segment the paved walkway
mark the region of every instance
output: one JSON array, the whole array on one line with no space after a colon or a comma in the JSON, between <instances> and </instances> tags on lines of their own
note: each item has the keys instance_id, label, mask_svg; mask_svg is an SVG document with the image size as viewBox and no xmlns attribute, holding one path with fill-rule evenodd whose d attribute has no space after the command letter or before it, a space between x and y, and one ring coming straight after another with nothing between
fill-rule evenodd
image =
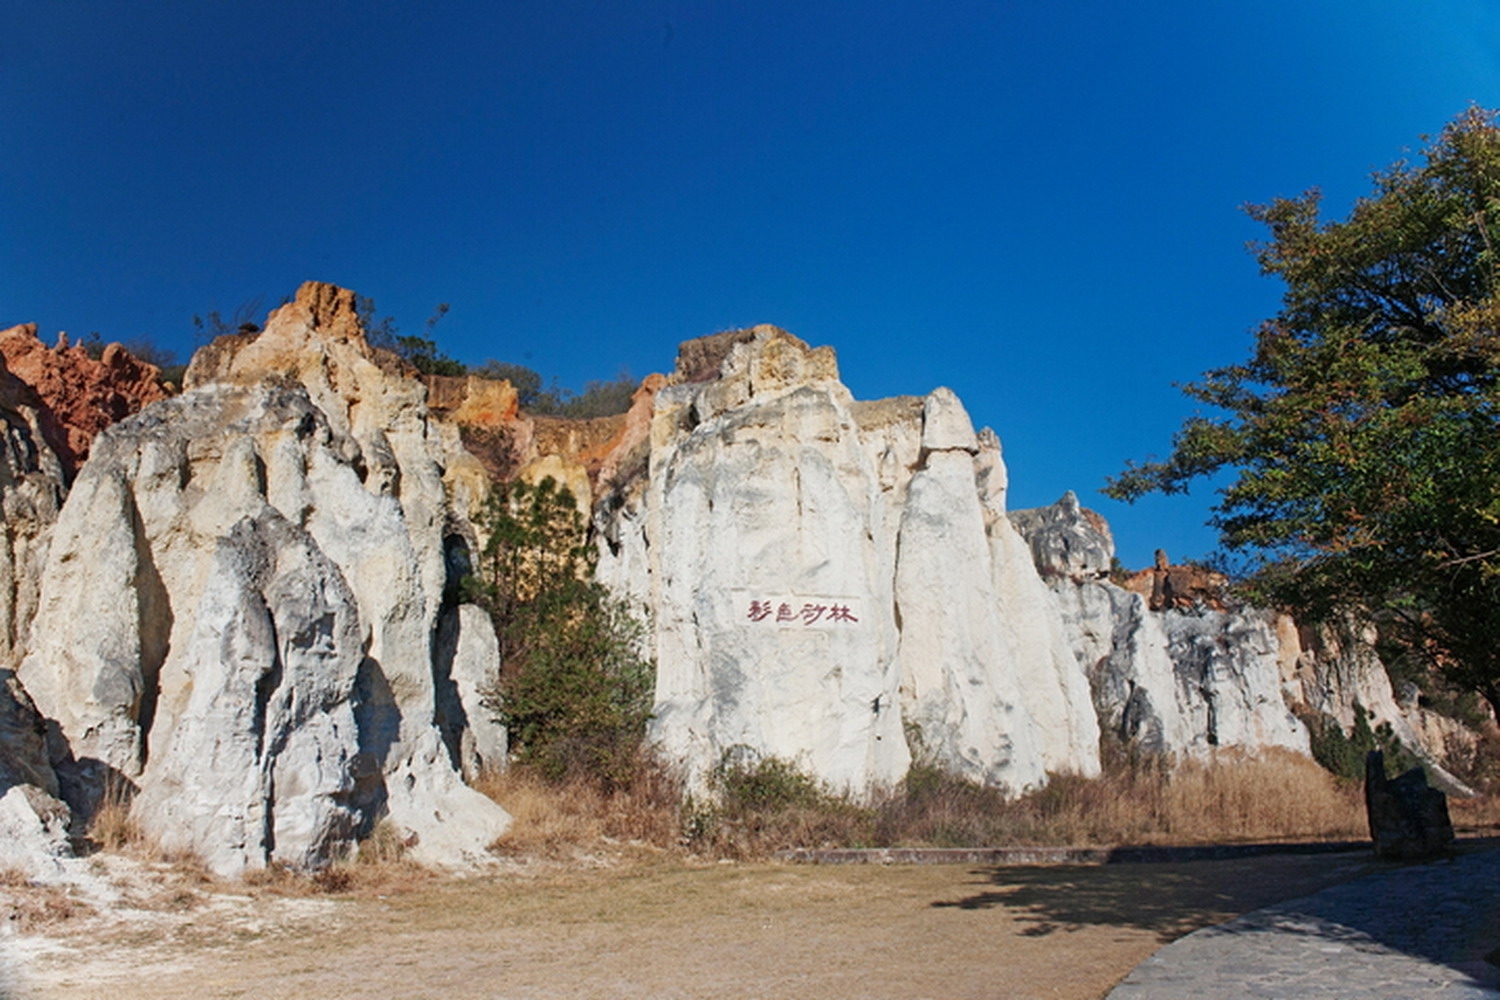
<instances>
[{"instance_id":1,"label":"paved walkway","mask_svg":"<svg viewBox=\"0 0 1500 1000\"><path fill-rule=\"evenodd\" d=\"M1439 862L1395 868L1296 900L1259 910L1227 923L1195 932L1163 948L1139 966L1109 996L1109 1000L1232 1000L1236 998L1330 998L1452 1000L1500 997L1500 969L1485 960L1488 955L1500 964L1500 849L1490 849Z\"/></svg>"}]
</instances>

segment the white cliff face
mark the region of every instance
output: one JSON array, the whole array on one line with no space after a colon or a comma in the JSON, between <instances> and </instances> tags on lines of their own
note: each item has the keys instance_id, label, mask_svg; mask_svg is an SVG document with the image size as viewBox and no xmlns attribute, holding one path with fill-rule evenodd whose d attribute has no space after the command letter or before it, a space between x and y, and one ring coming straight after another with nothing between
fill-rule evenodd
<instances>
[{"instance_id":1,"label":"white cliff face","mask_svg":"<svg viewBox=\"0 0 1500 1000\"><path fill-rule=\"evenodd\" d=\"M69 856L72 815L68 806L60 800L59 783L50 763L46 745L45 722L11 670L0 670L0 866L21 869L31 876L45 876L56 869L58 858Z\"/></svg>"},{"instance_id":2,"label":"white cliff face","mask_svg":"<svg viewBox=\"0 0 1500 1000\"><path fill-rule=\"evenodd\" d=\"M6 529L0 536L0 667L14 668L24 651L27 630L35 612L51 533L64 497L64 470L61 462L46 442L41 431L40 404L25 387L8 372L0 358L0 447L0 508Z\"/></svg>"},{"instance_id":3,"label":"white cliff face","mask_svg":"<svg viewBox=\"0 0 1500 1000\"><path fill-rule=\"evenodd\" d=\"M1177 674L1180 706L1195 740L1189 750L1200 750L1208 746L1254 749L1277 746L1307 753L1309 746L1306 727L1290 712L1282 692L1273 614L1259 609L1237 608L1226 611L1204 610L1188 612L1171 609L1162 613L1169 654Z\"/></svg>"},{"instance_id":4,"label":"white cliff face","mask_svg":"<svg viewBox=\"0 0 1500 1000\"><path fill-rule=\"evenodd\" d=\"M435 674L439 679L437 694L439 727L466 781L473 781L485 772L502 770L507 766L508 736L506 728L494 719L491 708L486 704L490 689L499 677L500 663L498 643L492 622L483 609L473 605L459 605L445 610L439 624L435 656Z\"/></svg>"},{"instance_id":5,"label":"white cliff face","mask_svg":"<svg viewBox=\"0 0 1500 1000\"><path fill-rule=\"evenodd\" d=\"M1012 525L1005 511L1006 473L997 436L987 428L980 433L976 471L989 539L991 570L1002 619L1015 638L1015 658L1020 670L1020 685L1034 722L1037 745L1045 770L1093 776L1099 773L1098 745L1100 732L1092 701L1089 680L1071 646L1063 618L1047 586L1036 571L1027 542Z\"/></svg>"},{"instance_id":6,"label":"white cliff face","mask_svg":"<svg viewBox=\"0 0 1500 1000\"><path fill-rule=\"evenodd\" d=\"M957 397L942 389L927 399L855 403L839 381L833 356L771 327L760 327L725 340L717 380L675 384L657 393L646 489L606 500L601 512L601 580L650 608L658 678L653 737L699 779L731 752L791 759L832 786L862 794L900 780L911 763L910 733L940 765L1015 791L1044 783L1047 770L1097 771L1097 737L1081 674L1033 567L1002 517L1004 473L992 435L981 446ZM680 380L704 363L686 344ZM1012 619L1019 610L1040 616L1023 622Z\"/></svg>"},{"instance_id":7,"label":"white cliff face","mask_svg":"<svg viewBox=\"0 0 1500 1000\"><path fill-rule=\"evenodd\" d=\"M418 859L444 864L479 856L509 821L502 809L462 784L439 724L438 694L456 657L433 656L447 575L443 535L470 529L445 501L440 450L428 431L421 384L381 368L353 321L352 296L326 286L304 286L296 301L274 314L260 338L218 344L195 359L188 392L147 409L101 434L60 516L22 679L72 751L69 767L86 800L111 775L141 789L133 811L147 832L198 852L227 874L275 860L321 865L384 816L397 825ZM483 661L469 649L464 664Z\"/></svg>"},{"instance_id":8,"label":"white cliff face","mask_svg":"<svg viewBox=\"0 0 1500 1000\"><path fill-rule=\"evenodd\" d=\"M0 863L44 868L68 850L69 802L87 815L110 790L134 789L134 818L165 847L196 852L223 875L276 862L316 868L342 855L379 820L391 822L419 860L446 865L481 856L509 817L463 782L506 763L507 737L486 702L500 669L495 631L480 608L454 603L455 585L478 535L470 520L496 467L464 451L461 429L429 418L424 387L364 342L348 291L310 284L257 335L222 339L195 357L185 391L101 433L69 493L22 392L0 373L0 501L7 523L0 573ZM652 737L698 790L722 760L775 756L795 763L833 788L865 796L904 777L915 755L972 779L1019 793L1060 772L1098 774L1100 731L1152 751L1198 755L1219 747L1308 747L1288 702L1351 724L1356 701L1410 744L1434 727L1410 725L1367 638L1294 628L1254 609L1202 605L1203 589L1167 566L1161 601L1112 585L1109 527L1071 495L1041 511L1006 512L1006 470L994 432L975 429L951 391L859 403L840 382L833 354L768 326L684 344L675 377L652 376L619 426L522 423L521 476L552 473L592 499L601 580L641 614L658 671Z\"/></svg>"},{"instance_id":9,"label":"white cliff face","mask_svg":"<svg viewBox=\"0 0 1500 1000\"><path fill-rule=\"evenodd\" d=\"M1442 765L1453 746L1473 745L1474 733L1457 721L1423 709L1416 690L1399 699L1376 649L1378 635L1374 626L1348 618L1300 628L1285 616L1276 621L1281 650L1283 685L1288 701L1303 710L1325 716L1338 724L1346 734L1355 728L1356 711L1364 711L1371 729L1389 725L1393 736L1421 759L1433 784L1447 793L1470 797L1476 793Z\"/></svg>"},{"instance_id":10,"label":"white cliff face","mask_svg":"<svg viewBox=\"0 0 1500 1000\"><path fill-rule=\"evenodd\" d=\"M882 574L873 535L874 475L849 411L847 393L832 379L831 364L807 378L762 376L762 356L737 348L738 381L664 390L658 397L644 531L649 540L650 604L654 610L657 687L653 734L670 758L681 760L699 778L736 746L796 761L834 786L859 791L900 779L909 759L900 721L890 576ZM777 342L769 347L791 367L802 362L803 345Z\"/></svg>"}]
</instances>

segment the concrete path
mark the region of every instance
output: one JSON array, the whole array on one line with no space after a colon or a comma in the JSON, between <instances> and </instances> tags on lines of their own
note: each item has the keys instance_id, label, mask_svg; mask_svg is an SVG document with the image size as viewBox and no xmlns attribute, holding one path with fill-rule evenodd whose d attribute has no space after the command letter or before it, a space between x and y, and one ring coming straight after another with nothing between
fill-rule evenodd
<instances>
[{"instance_id":1,"label":"concrete path","mask_svg":"<svg viewBox=\"0 0 1500 1000\"><path fill-rule=\"evenodd\" d=\"M1259 910L1227 923L1195 932L1157 951L1109 994L1109 1000L1192 1000L1246 998L1330 998L1452 1000L1500 997L1500 849L1490 849L1439 862L1399 867L1296 900Z\"/></svg>"}]
</instances>

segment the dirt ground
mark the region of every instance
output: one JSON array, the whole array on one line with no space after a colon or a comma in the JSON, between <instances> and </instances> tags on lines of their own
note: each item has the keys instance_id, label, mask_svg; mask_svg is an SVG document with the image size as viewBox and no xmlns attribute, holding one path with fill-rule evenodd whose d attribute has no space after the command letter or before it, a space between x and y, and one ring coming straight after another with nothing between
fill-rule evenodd
<instances>
[{"instance_id":1,"label":"dirt ground","mask_svg":"<svg viewBox=\"0 0 1500 1000\"><path fill-rule=\"evenodd\" d=\"M0 938L0 996L43 1000L221 998L628 998L839 998L1099 998L1161 944L1207 924L1372 871L1368 855L1268 856L1234 861L1096 866L799 866L783 864L694 864L661 859L618 860L592 868L542 864L476 877L308 896L192 882L146 869L109 873L118 894L113 905L94 910L63 897L17 899L42 890L0 887L0 898L11 902L11 931Z\"/></svg>"}]
</instances>

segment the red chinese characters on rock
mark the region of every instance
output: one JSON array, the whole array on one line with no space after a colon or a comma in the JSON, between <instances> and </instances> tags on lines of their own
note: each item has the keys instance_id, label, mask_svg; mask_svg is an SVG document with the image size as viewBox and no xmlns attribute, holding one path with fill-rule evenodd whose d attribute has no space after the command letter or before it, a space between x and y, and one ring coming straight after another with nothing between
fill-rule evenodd
<instances>
[{"instance_id":1,"label":"red chinese characters on rock","mask_svg":"<svg viewBox=\"0 0 1500 1000\"><path fill-rule=\"evenodd\" d=\"M793 624L811 626L821 622L827 624L854 624L859 622L850 605L843 603L822 603L816 600L805 601L799 608L794 607L794 602L751 599L749 603L746 618L753 623L771 622L784 625Z\"/></svg>"}]
</instances>

